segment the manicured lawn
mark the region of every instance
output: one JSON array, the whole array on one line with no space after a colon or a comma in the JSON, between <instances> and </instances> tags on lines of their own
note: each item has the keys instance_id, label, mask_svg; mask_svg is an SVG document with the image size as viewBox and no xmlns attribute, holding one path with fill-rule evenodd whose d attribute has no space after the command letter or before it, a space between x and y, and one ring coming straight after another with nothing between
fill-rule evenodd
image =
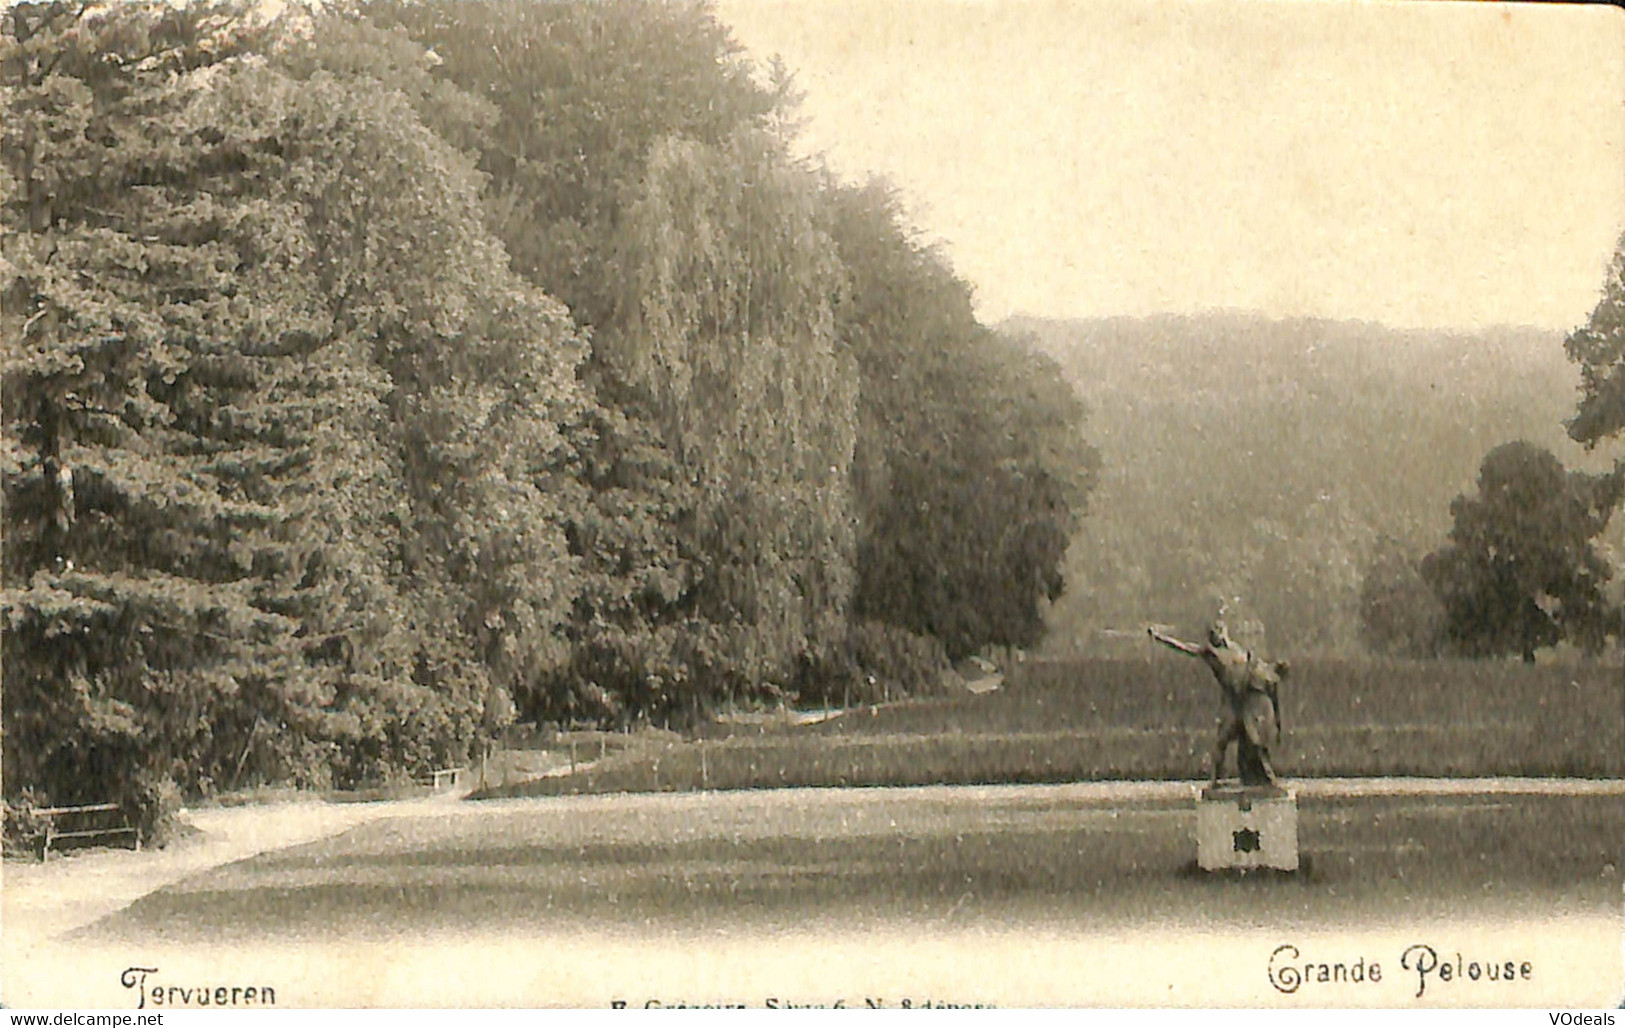
<instances>
[{"instance_id":1,"label":"manicured lawn","mask_svg":"<svg viewBox=\"0 0 1625 1028\"><path fill-rule=\"evenodd\" d=\"M545 933L565 928L616 931L776 931L822 924L848 931L906 923L1000 926L1018 924L1058 930L1152 923L1195 929L1223 925L1309 926L1395 921L1411 924L1466 913L1511 918L1615 910L1620 886L1618 843L1625 834L1625 811L1616 797L1345 797L1302 801L1300 834L1311 872L1294 878L1215 879L1192 870L1192 811L1188 801L1112 803L1083 799L1078 787L785 791L573 798L470 805L460 812L366 824L337 837L224 866L156 892L82 933L87 941L228 943L282 939L384 938L438 931Z\"/></svg>"}]
</instances>

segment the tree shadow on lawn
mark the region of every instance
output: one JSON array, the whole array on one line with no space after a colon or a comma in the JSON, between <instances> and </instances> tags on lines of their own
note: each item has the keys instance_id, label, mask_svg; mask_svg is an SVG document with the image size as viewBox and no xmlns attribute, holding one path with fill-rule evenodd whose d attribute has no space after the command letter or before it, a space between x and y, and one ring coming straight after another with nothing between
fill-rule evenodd
<instances>
[{"instance_id":1,"label":"tree shadow on lawn","mask_svg":"<svg viewBox=\"0 0 1625 1028\"><path fill-rule=\"evenodd\" d=\"M895 833L680 837L682 824L649 824L645 839L596 840L585 821L575 841L502 838L485 817L448 819L400 837L414 842L397 850L377 845L390 823L370 824L329 840L227 865L159 891L78 934L86 940L240 941L478 931L541 935L586 927L635 932L732 929L773 931L818 926L852 930L897 924L1049 927L1064 930L1147 922L1196 930L1208 925L1271 926L1399 922L1472 913L1546 915L1557 909L1613 910L1620 885L1617 850L1625 818L1615 797L1380 798L1303 801L1299 833L1308 868L1297 875L1210 876L1193 871L1193 814L1167 810L1129 810L1084 821L1056 816L1056 826L903 825ZM492 814L497 819L546 817L540 809Z\"/></svg>"}]
</instances>

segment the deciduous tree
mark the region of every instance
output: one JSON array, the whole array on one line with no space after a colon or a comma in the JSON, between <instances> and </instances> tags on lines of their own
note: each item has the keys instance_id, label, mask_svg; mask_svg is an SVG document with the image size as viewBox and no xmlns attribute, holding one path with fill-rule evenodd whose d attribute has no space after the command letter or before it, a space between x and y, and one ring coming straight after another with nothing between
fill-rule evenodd
<instances>
[{"instance_id":1,"label":"deciduous tree","mask_svg":"<svg viewBox=\"0 0 1625 1028\"><path fill-rule=\"evenodd\" d=\"M1565 346L1570 358L1580 365L1582 394L1576 414L1568 423L1569 435L1589 448L1625 430L1625 237L1622 237L1608 271L1601 298L1586 324L1568 335Z\"/></svg>"},{"instance_id":2,"label":"deciduous tree","mask_svg":"<svg viewBox=\"0 0 1625 1028\"><path fill-rule=\"evenodd\" d=\"M826 226L815 175L791 162L776 141L757 130L743 129L719 147L674 137L656 147L641 191L624 215L618 258L626 273L613 326L600 334L600 346L620 378L647 395L667 445L698 492L690 545L704 559L693 608L712 628L695 658L697 670L746 687L784 683L798 660L816 659L843 639L852 572L852 532L849 471L853 445L856 372L836 341L833 305L843 273Z\"/></svg>"},{"instance_id":3,"label":"deciduous tree","mask_svg":"<svg viewBox=\"0 0 1625 1028\"><path fill-rule=\"evenodd\" d=\"M1444 622L1444 609L1420 572L1418 560L1393 540L1383 540L1364 575L1359 596L1359 626L1361 641L1368 651L1377 655L1412 658L1435 656L1441 644Z\"/></svg>"},{"instance_id":4,"label":"deciduous tree","mask_svg":"<svg viewBox=\"0 0 1625 1028\"><path fill-rule=\"evenodd\" d=\"M897 201L883 185L830 188L835 234L850 282L837 313L838 331L859 367L859 442L853 468L859 527L855 615L912 633L938 638L955 660L989 646L1032 645L1043 634L1043 610L1064 588L1060 564L1092 483L1097 458L1083 436L1083 405L1052 360L1038 355L1027 340L998 335L976 322L969 289L940 256L908 236Z\"/></svg>"},{"instance_id":5,"label":"deciduous tree","mask_svg":"<svg viewBox=\"0 0 1625 1028\"><path fill-rule=\"evenodd\" d=\"M1536 650L1569 640L1593 652L1618 631L1618 614L1602 591L1612 572L1593 545L1620 499L1625 476L1618 471L1601 477L1566 470L1551 452L1522 441L1504 444L1488 452L1479 471L1477 495L1461 495L1450 505L1454 520L1449 543L1423 560L1421 572L1445 606L1444 636L1450 645L1469 656L1490 656L1513 653L1533 662Z\"/></svg>"}]
</instances>

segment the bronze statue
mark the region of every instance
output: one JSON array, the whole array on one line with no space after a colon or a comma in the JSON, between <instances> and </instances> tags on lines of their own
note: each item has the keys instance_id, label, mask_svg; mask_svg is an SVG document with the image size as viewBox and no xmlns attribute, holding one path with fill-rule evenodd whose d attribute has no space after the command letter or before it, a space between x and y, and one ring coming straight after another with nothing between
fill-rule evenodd
<instances>
[{"instance_id":1,"label":"bronze statue","mask_svg":"<svg viewBox=\"0 0 1625 1028\"><path fill-rule=\"evenodd\" d=\"M1276 781L1269 750L1279 742L1281 727L1278 692L1280 684L1290 670L1287 661L1265 661L1233 642L1221 616L1209 629L1207 645L1186 643L1148 627L1148 634L1155 640L1182 653L1203 659L1215 676L1227 700L1227 716L1221 724L1213 752L1210 786L1217 786L1229 744L1235 742L1237 769L1243 786L1271 786Z\"/></svg>"}]
</instances>

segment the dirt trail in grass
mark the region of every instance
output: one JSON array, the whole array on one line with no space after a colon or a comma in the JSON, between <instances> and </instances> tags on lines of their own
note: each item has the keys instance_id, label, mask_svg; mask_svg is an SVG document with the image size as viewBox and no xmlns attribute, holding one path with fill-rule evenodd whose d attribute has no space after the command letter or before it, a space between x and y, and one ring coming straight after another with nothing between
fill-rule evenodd
<instances>
[{"instance_id":1,"label":"dirt trail in grass","mask_svg":"<svg viewBox=\"0 0 1625 1028\"><path fill-rule=\"evenodd\" d=\"M45 864L7 860L0 884L0 926L5 950L14 953L67 934L119 910L149 894L192 875L245 858L334 836L366 823L392 818L476 816L514 807L549 805L562 814L585 813L611 805L673 808L715 802L716 793L665 793L525 799L464 803L455 795L410 800L339 804L315 801L192 810L184 817L198 832L160 850L97 849L58 857ZM1396 796L1550 795L1555 796L1625 795L1625 780L1498 778L1448 779L1393 778L1288 780L1303 798ZM1118 781L1039 785L937 786L861 790L862 794L955 798L969 802L990 793L1009 799L1028 798L1092 804L1167 804L1189 800L1201 783L1185 781L1149 782ZM795 789L761 790L747 794L754 805L789 806L850 802L853 789Z\"/></svg>"}]
</instances>

